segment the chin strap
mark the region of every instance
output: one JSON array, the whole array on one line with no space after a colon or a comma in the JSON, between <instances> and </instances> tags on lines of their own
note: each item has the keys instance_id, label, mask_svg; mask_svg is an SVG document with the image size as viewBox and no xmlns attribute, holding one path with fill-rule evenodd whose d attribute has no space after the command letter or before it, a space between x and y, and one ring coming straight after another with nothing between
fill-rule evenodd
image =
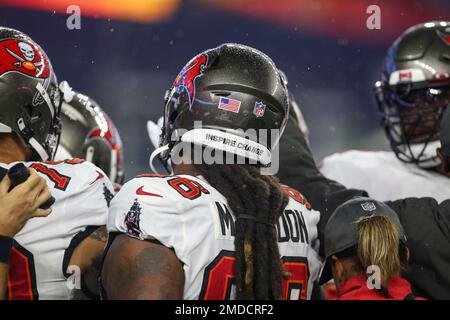
<instances>
[{"instance_id":1,"label":"chin strap","mask_svg":"<svg viewBox=\"0 0 450 320\"><path fill-rule=\"evenodd\" d=\"M147 130L150 140L155 148L159 148L159 140L162 132L163 122L163 117L160 117L156 123L150 120L147 123Z\"/></svg>"},{"instance_id":2,"label":"chin strap","mask_svg":"<svg viewBox=\"0 0 450 320\"><path fill-rule=\"evenodd\" d=\"M25 126L23 118L19 118L17 122L19 130L20 130L22 138L35 150L40 157L42 161L48 160L49 159L49 155L48 154L42 146L33 136L34 135L33 131Z\"/></svg>"},{"instance_id":3,"label":"chin strap","mask_svg":"<svg viewBox=\"0 0 450 320\"><path fill-rule=\"evenodd\" d=\"M73 100L74 94L74 92L70 86L67 81L61 81L59 85L59 90L61 91L63 100L64 101L67 103L69 103Z\"/></svg>"},{"instance_id":4,"label":"chin strap","mask_svg":"<svg viewBox=\"0 0 450 320\"><path fill-rule=\"evenodd\" d=\"M165 151L169 150L169 145L165 145L155 149L150 156L149 161L149 165L151 169L155 174L159 174L158 170L153 166L154 159L160 154Z\"/></svg>"}]
</instances>

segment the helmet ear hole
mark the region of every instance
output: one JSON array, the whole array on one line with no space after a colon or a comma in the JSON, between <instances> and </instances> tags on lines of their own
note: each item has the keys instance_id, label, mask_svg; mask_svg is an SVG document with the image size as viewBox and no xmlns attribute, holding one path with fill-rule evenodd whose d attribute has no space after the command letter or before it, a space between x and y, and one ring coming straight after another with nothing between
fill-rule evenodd
<instances>
[{"instance_id":1,"label":"helmet ear hole","mask_svg":"<svg viewBox=\"0 0 450 320\"><path fill-rule=\"evenodd\" d=\"M31 105L26 105L24 108L24 109L30 120L30 123L33 124L35 123L42 118L43 115L41 111L39 110L34 109Z\"/></svg>"}]
</instances>

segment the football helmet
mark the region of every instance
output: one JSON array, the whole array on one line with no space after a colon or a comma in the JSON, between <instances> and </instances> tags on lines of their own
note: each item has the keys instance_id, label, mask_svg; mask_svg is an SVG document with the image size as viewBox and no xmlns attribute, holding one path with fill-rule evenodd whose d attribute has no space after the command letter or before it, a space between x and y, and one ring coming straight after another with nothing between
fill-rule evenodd
<instances>
[{"instance_id":1,"label":"football helmet","mask_svg":"<svg viewBox=\"0 0 450 320\"><path fill-rule=\"evenodd\" d=\"M0 27L0 133L14 133L18 135L27 150L31 150L29 160L47 160L52 159L58 144L61 128L59 116L60 112L60 93L57 81L51 63L43 49L29 37L21 32L10 28Z\"/></svg>"},{"instance_id":2,"label":"football helmet","mask_svg":"<svg viewBox=\"0 0 450 320\"><path fill-rule=\"evenodd\" d=\"M400 160L409 163L413 163L424 168L436 167L440 163L436 151L440 146L439 136L440 128L440 119L444 110L450 103L450 22L440 21L434 21L414 26L405 31L393 44L388 51L380 81L375 83L375 96L379 109L383 116L383 124L392 149Z\"/></svg>"},{"instance_id":3,"label":"football helmet","mask_svg":"<svg viewBox=\"0 0 450 320\"><path fill-rule=\"evenodd\" d=\"M108 116L93 99L80 93L73 92L73 96L63 100L61 111L62 131L59 145L56 153L55 160L63 160L69 158L81 158L93 163L104 171L109 177L112 182L121 185L124 181L124 170L123 147L119 133L114 124Z\"/></svg>"},{"instance_id":4,"label":"football helmet","mask_svg":"<svg viewBox=\"0 0 450 320\"><path fill-rule=\"evenodd\" d=\"M180 142L204 146L231 154L241 158L252 160L266 167L271 161L271 149L277 144L286 124L289 110L287 87L284 78L269 57L256 49L241 44L223 44L218 47L202 52L189 61L181 71L168 91L166 92L164 118L159 146L153 153L150 160L152 164L154 156L159 155L166 168L171 171L169 160L174 146ZM251 130L255 135L246 135ZM196 123L201 125L201 128L196 127Z\"/></svg>"}]
</instances>

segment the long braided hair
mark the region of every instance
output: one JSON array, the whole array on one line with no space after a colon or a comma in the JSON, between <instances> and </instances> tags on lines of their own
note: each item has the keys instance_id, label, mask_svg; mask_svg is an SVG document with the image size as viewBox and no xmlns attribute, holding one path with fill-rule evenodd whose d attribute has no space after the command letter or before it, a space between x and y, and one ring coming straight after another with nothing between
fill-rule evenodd
<instances>
[{"instance_id":1,"label":"long braided hair","mask_svg":"<svg viewBox=\"0 0 450 320\"><path fill-rule=\"evenodd\" d=\"M282 279L287 276L283 269L279 253L277 235L275 225L288 202L288 197L281 189L278 180L273 176L261 175L258 167L250 165L226 164L216 164L212 165L194 165L196 169L211 185L225 196L236 221L235 248L236 262L235 266L236 286L236 299L282 299Z\"/></svg>"}]
</instances>

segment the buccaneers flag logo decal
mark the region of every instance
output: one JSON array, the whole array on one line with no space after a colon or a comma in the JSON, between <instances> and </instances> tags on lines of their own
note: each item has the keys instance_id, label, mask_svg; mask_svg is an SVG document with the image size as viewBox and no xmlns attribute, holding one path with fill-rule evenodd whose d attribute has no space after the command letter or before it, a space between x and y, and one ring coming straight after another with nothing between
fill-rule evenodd
<instances>
[{"instance_id":1,"label":"buccaneers flag logo decal","mask_svg":"<svg viewBox=\"0 0 450 320\"><path fill-rule=\"evenodd\" d=\"M0 77L4 74L8 72L14 71L22 73L26 75L38 78L45 79L49 77L49 62L44 52L36 45L29 41L16 39L10 39L6 40L0 41Z\"/></svg>"},{"instance_id":2,"label":"buccaneers flag logo decal","mask_svg":"<svg viewBox=\"0 0 450 320\"><path fill-rule=\"evenodd\" d=\"M182 70L174 82L172 87L175 88L177 93L180 94L185 91L189 97L190 107L194 101L195 93L195 79L203 74L205 68L207 64L207 58L206 54L200 54L192 59Z\"/></svg>"},{"instance_id":3,"label":"buccaneers flag logo decal","mask_svg":"<svg viewBox=\"0 0 450 320\"><path fill-rule=\"evenodd\" d=\"M139 237L141 236L140 223L141 207L137 199L135 199L133 204L132 206L126 215L124 223L127 230L126 231L128 234L134 237Z\"/></svg>"}]
</instances>

